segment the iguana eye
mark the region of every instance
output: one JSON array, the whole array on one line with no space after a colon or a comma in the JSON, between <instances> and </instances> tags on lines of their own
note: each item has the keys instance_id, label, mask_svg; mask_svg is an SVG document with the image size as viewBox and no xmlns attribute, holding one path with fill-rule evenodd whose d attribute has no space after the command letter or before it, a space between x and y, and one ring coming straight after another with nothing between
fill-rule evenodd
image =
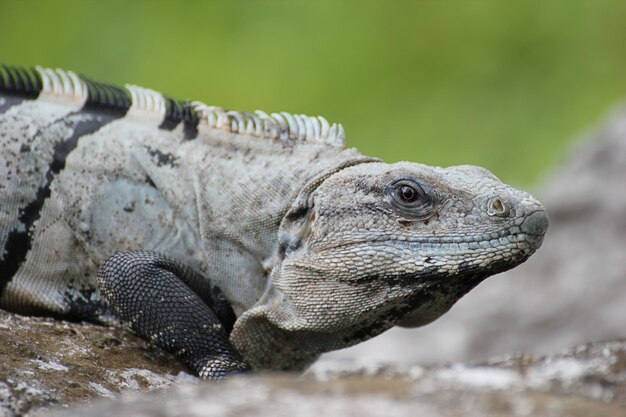
<instances>
[{"instance_id":1,"label":"iguana eye","mask_svg":"<svg viewBox=\"0 0 626 417\"><path fill-rule=\"evenodd\" d=\"M419 219L428 217L432 215L435 204L431 193L426 192L424 187L411 179L401 179L392 183L388 189L388 201L394 209L405 218L412 218Z\"/></svg>"},{"instance_id":2,"label":"iguana eye","mask_svg":"<svg viewBox=\"0 0 626 417\"><path fill-rule=\"evenodd\" d=\"M398 194L400 198L404 201L408 203L414 202L419 196L419 194L417 190L413 187L408 185L402 185L402 186L398 188Z\"/></svg>"},{"instance_id":3,"label":"iguana eye","mask_svg":"<svg viewBox=\"0 0 626 417\"><path fill-rule=\"evenodd\" d=\"M396 202L406 206L415 206L416 202L419 204L418 200L425 200L421 202L428 202L429 198L423 188L415 181L407 179L403 179L397 181L392 184L392 188L395 195L394 195Z\"/></svg>"}]
</instances>

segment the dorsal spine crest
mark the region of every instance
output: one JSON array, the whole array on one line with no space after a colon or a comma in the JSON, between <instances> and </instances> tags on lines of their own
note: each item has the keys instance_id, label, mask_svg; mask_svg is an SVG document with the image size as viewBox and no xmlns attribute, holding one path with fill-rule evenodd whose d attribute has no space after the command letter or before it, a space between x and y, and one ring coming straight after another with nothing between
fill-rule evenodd
<instances>
[{"instance_id":1,"label":"dorsal spine crest","mask_svg":"<svg viewBox=\"0 0 626 417\"><path fill-rule=\"evenodd\" d=\"M232 133L285 141L326 143L333 146L345 147L345 133L341 124L334 123L331 126L323 116L314 117L301 114L292 114L285 112L268 114L259 110L254 113L235 111L228 111L220 107L210 106L200 102L192 102L193 107L198 116L201 123L209 128L222 130Z\"/></svg>"},{"instance_id":2,"label":"dorsal spine crest","mask_svg":"<svg viewBox=\"0 0 626 417\"><path fill-rule=\"evenodd\" d=\"M170 128L181 122L193 126L197 123L208 128L244 135L293 143L322 143L339 147L345 147L345 134L342 125L337 123L330 124L322 115L316 117L284 112L268 114L259 110L253 113L238 111L231 111L215 106L209 106L200 102L181 102L170 98L150 89L128 84L122 88L80 77L71 71L45 68L39 66L34 69L25 69L0 65L0 90L29 97L44 96L53 100L67 101L122 114L128 112L144 112L161 117L163 127Z\"/></svg>"}]
</instances>

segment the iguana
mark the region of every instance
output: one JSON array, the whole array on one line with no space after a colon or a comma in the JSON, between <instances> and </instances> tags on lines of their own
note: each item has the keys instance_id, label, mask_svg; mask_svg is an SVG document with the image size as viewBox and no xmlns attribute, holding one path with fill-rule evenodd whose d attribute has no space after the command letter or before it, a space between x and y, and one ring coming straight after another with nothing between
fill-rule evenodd
<instances>
[{"instance_id":1,"label":"iguana","mask_svg":"<svg viewBox=\"0 0 626 417\"><path fill-rule=\"evenodd\" d=\"M387 164L345 146L343 128L320 117L275 113L230 111L196 102L180 102L151 90L129 85L122 88L89 80L70 71L0 66L0 306L14 312L122 324L153 343L177 354L199 376L210 379L248 370L303 370L322 353L362 342L394 326L421 326L436 319L483 279L524 262L540 245L549 223L544 209L531 195L503 184L488 170L473 166L434 167L408 162Z\"/></svg>"}]
</instances>

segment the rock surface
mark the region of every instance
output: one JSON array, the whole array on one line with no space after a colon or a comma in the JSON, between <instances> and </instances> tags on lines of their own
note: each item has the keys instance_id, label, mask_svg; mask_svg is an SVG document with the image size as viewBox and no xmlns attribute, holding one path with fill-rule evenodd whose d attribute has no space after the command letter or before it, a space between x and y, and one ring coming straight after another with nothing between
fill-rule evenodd
<instances>
[{"instance_id":1,"label":"rock surface","mask_svg":"<svg viewBox=\"0 0 626 417\"><path fill-rule=\"evenodd\" d=\"M41 318L23 317L0 311L0 358L0 417L28 414L31 410L46 406L63 405L103 397L112 397L119 392L160 389L176 381L196 378L183 372L183 368L175 359L123 330L87 324L71 323Z\"/></svg>"},{"instance_id":2,"label":"rock surface","mask_svg":"<svg viewBox=\"0 0 626 417\"><path fill-rule=\"evenodd\" d=\"M550 218L550 226L542 247L528 262L510 271L488 279L463 298L442 318L427 326L416 329L394 329L376 338L346 350L331 353L328 358L359 358L378 361L431 363L444 360L451 361L479 360L513 351L540 354L546 354L565 347L596 340L608 340L626 336L625 314L626 310L626 108L616 109L597 131L590 133L573 147L537 194L546 207Z\"/></svg>"},{"instance_id":3,"label":"rock surface","mask_svg":"<svg viewBox=\"0 0 626 417\"><path fill-rule=\"evenodd\" d=\"M233 378L222 383L180 384L163 393L128 395L117 401L103 401L88 407L59 412L53 416L155 416L164 417L187 416L266 416L279 417L356 416L396 416L463 417L484 416L555 416L585 417L594 416L626 416L626 340L581 346L560 354L538 359L527 356L512 356L485 364L439 366L426 368L415 366L398 369L382 367L336 366L300 377L293 375L261 375Z\"/></svg>"}]
</instances>

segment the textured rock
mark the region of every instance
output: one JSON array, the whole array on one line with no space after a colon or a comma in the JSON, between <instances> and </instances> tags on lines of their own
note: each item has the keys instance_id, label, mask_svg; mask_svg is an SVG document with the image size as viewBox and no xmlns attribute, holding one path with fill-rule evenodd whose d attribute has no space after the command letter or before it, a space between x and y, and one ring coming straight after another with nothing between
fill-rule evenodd
<instances>
[{"instance_id":1,"label":"textured rock","mask_svg":"<svg viewBox=\"0 0 626 417\"><path fill-rule=\"evenodd\" d=\"M0 358L0 417L26 414L32 409L53 405L64 405L101 397L112 397L120 392L158 389L169 385L176 380L196 379L190 375L181 372L183 369L176 360L159 350L148 346L145 342L120 329L28 317L23 317L0 311Z\"/></svg>"},{"instance_id":2,"label":"textured rock","mask_svg":"<svg viewBox=\"0 0 626 417\"><path fill-rule=\"evenodd\" d=\"M550 226L542 247L528 262L513 270L488 279L462 299L444 316L430 325L417 329L394 329L374 339L349 349L329 354L328 358L359 358L380 361L430 363L443 360L463 361L481 359L514 351L543 354L569 346L595 340L607 340L626 336L624 317L626 310L626 107L614 112L600 128L579 142L565 156L564 161L553 173L537 194L546 207L550 218Z\"/></svg>"},{"instance_id":3,"label":"textured rock","mask_svg":"<svg viewBox=\"0 0 626 417\"><path fill-rule=\"evenodd\" d=\"M323 415L360 416L427 416L431 417L474 416L573 416L626 416L626 341L581 346L554 356L537 359L527 356L512 356L485 364L395 368L351 365L333 366L325 370L320 369L303 377L292 375L261 375L234 378L221 383L205 383L194 385L178 385L165 392L140 395L127 395L117 401L103 401L88 407L60 412L54 416L169 416L235 416L310 417Z\"/></svg>"}]
</instances>

